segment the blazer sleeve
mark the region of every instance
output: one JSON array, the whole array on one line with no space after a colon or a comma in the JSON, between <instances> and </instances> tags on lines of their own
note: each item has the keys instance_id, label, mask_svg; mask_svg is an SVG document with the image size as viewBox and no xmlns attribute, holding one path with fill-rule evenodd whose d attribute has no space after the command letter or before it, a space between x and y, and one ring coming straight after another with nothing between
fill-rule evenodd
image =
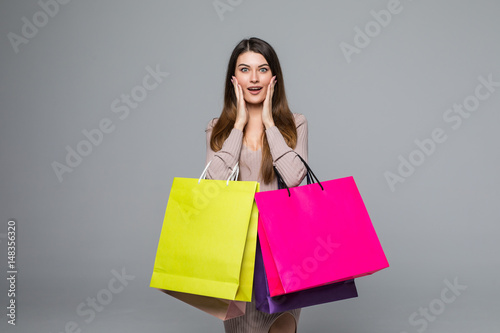
<instances>
[{"instance_id":1,"label":"blazer sleeve","mask_svg":"<svg viewBox=\"0 0 500 333\"><path fill-rule=\"evenodd\" d=\"M290 148L286 143L281 133L278 128L274 126L266 130L266 134L270 149L274 165L287 185L287 186L292 187L300 185L307 173L307 169L297 155L298 154L308 163L308 131L307 120L305 116L301 114L294 114L294 116L297 128L297 144L295 149Z\"/></svg>"},{"instance_id":2,"label":"blazer sleeve","mask_svg":"<svg viewBox=\"0 0 500 333\"><path fill-rule=\"evenodd\" d=\"M215 152L210 148L210 140L213 128L217 121L217 119L213 119L208 124L206 130L206 165L211 161L209 168L207 170L207 179L225 180L229 177L240 158L243 136L243 132L234 128L231 130L230 134L219 151Z\"/></svg>"}]
</instances>

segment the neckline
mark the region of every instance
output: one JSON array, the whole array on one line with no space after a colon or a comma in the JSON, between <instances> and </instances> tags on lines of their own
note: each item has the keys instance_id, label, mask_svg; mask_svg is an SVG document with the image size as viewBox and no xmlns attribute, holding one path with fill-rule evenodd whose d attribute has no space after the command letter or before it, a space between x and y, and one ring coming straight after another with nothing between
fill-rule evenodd
<instances>
[{"instance_id":1,"label":"neckline","mask_svg":"<svg viewBox=\"0 0 500 333\"><path fill-rule=\"evenodd\" d=\"M243 147L247 150L253 152L260 152L262 148L257 149L259 150L254 150L247 146L248 145L242 144Z\"/></svg>"}]
</instances>

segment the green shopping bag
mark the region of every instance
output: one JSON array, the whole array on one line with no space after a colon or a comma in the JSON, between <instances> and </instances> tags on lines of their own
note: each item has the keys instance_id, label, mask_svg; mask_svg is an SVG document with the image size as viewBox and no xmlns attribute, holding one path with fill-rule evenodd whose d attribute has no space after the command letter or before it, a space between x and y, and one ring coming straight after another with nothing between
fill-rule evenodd
<instances>
[{"instance_id":1,"label":"green shopping bag","mask_svg":"<svg viewBox=\"0 0 500 333\"><path fill-rule=\"evenodd\" d=\"M259 183L250 181L216 180L202 179L208 166L200 179L182 178L174 178L166 210L150 285L151 287L163 290L171 295L199 308L196 303L206 304L209 299L211 304L227 304L227 310L231 310L231 303L223 300L251 302L257 231L258 212L254 199L255 193L259 191ZM229 179L237 179L237 165ZM203 310L220 318L220 308L218 312ZM206 297L221 299L222 303L213 301ZM192 294L183 297L182 293Z\"/></svg>"}]
</instances>

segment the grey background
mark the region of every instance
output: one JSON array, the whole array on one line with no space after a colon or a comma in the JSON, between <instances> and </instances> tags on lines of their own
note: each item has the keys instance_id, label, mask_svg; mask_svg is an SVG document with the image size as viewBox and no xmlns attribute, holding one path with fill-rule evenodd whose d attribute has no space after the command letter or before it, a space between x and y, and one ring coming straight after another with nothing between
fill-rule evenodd
<instances>
[{"instance_id":1,"label":"grey background","mask_svg":"<svg viewBox=\"0 0 500 333\"><path fill-rule=\"evenodd\" d=\"M360 298L303 309L299 332L485 332L499 332L500 266L498 240L500 218L498 185L500 96L499 88L455 131L442 118L446 110L473 93L480 75L500 82L499 1L401 1L402 11L348 62L339 47L342 42L353 44L355 29L375 20L369 11L386 9L389 1L234 1L220 19L211 1L72 1L65 5L16 53L8 38L9 31L21 35L24 16L33 23L33 15L42 9L35 1L0 1L0 190L0 232L5 234L9 218L17 219L17 326L6 324L7 280L0 278L1 332L64 332L66 323L74 321L83 332L223 332L220 321L148 287L172 177L198 177L205 164L205 124L221 112L225 69L231 50L243 37L258 36L274 46L282 64L288 97L292 111L305 114L309 122L309 159L315 173L323 180L354 175L392 267L358 281ZM398 183L392 192L383 174L387 171L397 173L399 154L406 158L417 148L413 140L429 138L434 128L442 128L447 136L404 183ZM65 173L60 183L50 163L64 163L67 144L74 149L84 137L81 131L95 129L103 118L109 118L115 127L71 173ZM123 121L111 109L111 102L141 84L148 66L170 73ZM76 312L80 303L106 289L115 269L136 277L89 322ZM468 287L425 327L408 322L411 314L434 303L453 279ZM0 238L0 276L6 276L6 238Z\"/></svg>"}]
</instances>

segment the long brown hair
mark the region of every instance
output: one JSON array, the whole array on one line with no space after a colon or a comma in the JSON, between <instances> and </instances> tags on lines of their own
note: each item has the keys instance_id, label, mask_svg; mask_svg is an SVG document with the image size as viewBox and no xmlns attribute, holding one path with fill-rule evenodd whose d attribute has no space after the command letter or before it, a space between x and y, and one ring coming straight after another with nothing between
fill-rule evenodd
<instances>
[{"instance_id":1,"label":"long brown hair","mask_svg":"<svg viewBox=\"0 0 500 333\"><path fill-rule=\"evenodd\" d=\"M235 72L237 60L240 54L250 51L261 54L269 64L272 75L276 75L277 83L274 88L274 92L272 100L272 113L274 122L284 138L289 147L295 148L297 141L297 131L293 115L290 111L286 97L283 77L281 67L276 53L270 44L256 37L247 39L243 39L234 49L229 60L227 70L225 82L224 103L222 112L212 131L210 145L213 151L219 151L233 128L237 113L237 101L231 79ZM275 178L272 158L266 135L263 132L262 161L260 169L261 179L267 184L271 183Z\"/></svg>"}]
</instances>

